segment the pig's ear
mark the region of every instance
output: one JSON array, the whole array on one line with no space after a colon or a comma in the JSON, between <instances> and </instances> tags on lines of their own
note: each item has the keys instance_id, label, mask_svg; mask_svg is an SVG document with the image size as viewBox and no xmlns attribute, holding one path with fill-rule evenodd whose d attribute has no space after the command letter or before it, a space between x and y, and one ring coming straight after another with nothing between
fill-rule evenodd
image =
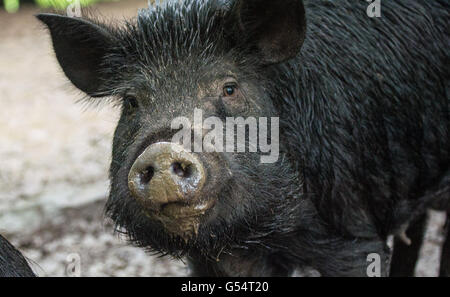
<instances>
[{"instance_id":1,"label":"pig's ear","mask_svg":"<svg viewBox=\"0 0 450 297\"><path fill-rule=\"evenodd\" d=\"M113 43L113 39L110 33L105 29L100 26L85 20L79 18L75 18L53 14L39 14L35 16L46 25L50 31L54 49L57 58L65 74L76 87L82 91L93 97L99 97L109 95L107 91L102 89L102 84L107 78L102 68L104 59Z\"/></svg>"},{"instance_id":2,"label":"pig's ear","mask_svg":"<svg viewBox=\"0 0 450 297\"><path fill-rule=\"evenodd\" d=\"M296 56L302 47L305 38L306 30L306 21L304 5L302 0L284 0L280 1L268 0L236 0L234 8L237 19L239 30L246 39L245 42L258 50L265 64L272 64L281 62Z\"/></svg>"}]
</instances>

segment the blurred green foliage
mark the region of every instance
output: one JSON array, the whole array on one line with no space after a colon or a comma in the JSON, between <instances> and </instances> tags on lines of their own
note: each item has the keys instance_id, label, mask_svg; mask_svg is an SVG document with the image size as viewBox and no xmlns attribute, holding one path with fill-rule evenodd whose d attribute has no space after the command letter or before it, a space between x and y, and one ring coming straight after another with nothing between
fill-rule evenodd
<instances>
[{"instance_id":1,"label":"blurred green foliage","mask_svg":"<svg viewBox=\"0 0 450 297\"><path fill-rule=\"evenodd\" d=\"M33 2L40 7L45 8L49 8L64 9L69 5L74 3L77 1L82 5L80 6L86 6L96 2L105 1L117 1L119 0L40 0L26 1L22 0L22 2ZM4 0L0 1L0 5L2 1L3 5L6 11L12 13L16 12L19 9L21 0Z\"/></svg>"}]
</instances>

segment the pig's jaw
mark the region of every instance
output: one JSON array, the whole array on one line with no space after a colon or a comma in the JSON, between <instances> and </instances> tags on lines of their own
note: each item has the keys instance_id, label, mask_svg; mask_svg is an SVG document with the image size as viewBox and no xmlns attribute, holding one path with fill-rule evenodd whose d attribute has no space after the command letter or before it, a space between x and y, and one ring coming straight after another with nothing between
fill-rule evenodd
<instances>
[{"instance_id":1,"label":"pig's jaw","mask_svg":"<svg viewBox=\"0 0 450 297\"><path fill-rule=\"evenodd\" d=\"M216 199L208 199L210 200L193 205L182 205L170 204L164 207L158 212L145 212L147 217L152 220L156 220L160 222L168 233L178 236L186 242L191 239L193 239L198 235L198 231L203 218L209 209L210 209L215 205Z\"/></svg>"}]
</instances>

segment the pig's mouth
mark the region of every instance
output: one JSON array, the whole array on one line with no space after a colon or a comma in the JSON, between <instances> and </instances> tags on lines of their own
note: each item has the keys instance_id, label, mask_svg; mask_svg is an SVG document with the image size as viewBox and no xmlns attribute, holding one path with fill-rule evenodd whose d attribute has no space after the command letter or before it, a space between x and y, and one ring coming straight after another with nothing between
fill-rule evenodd
<instances>
[{"instance_id":1,"label":"pig's mouth","mask_svg":"<svg viewBox=\"0 0 450 297\"><path fill-rule=\"evenodd\" d=\"M159 221L168 232L174 235L176 235L182 238L186 241L197 235L200 225L205 219L209 210L215 205L216 199L212 199L196 204L191 205L187 204L173 203L168 204L162 207L160 211L144 211L146 215L150 219Z\"/></svg>"},{"instance_id":2,"label":"pig's mouth","mask_svg":"<svg viewBox=\"0 0 450 297\"><path fill-rule=\"evenodd\" d=\"M185 219L200 216L205 214L207 210L208 210L214 206L216 200L208 200L208 201L194 205L187 205L179 204L175 203L164 206L161 211L161 214L170 218L177 219Z\"/></svg>"}]
</instances>

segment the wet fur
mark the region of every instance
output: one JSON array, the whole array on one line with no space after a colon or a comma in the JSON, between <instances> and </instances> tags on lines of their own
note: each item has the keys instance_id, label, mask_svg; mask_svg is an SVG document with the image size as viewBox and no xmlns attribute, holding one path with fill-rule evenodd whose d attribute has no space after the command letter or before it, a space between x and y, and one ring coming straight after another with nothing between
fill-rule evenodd
<instances>
[{"instance_id":1,"label":"wet fur","mask_svg":"<svg viewBox=\"0 0 450 297\"><path fill-rule=\"evenodd\" d=\"M366 16L367 1L305 1L308 29L301 53L295 58L277 65L263 65L245 39L241 41L233 13L237 8L229 1L193 1L187 0L141 11L137 19L122 27L106 27L114 44L103 61L102 86L96 96L111 95L122 103L122 115L115 134L111 170L111 192L105 211L133 243L156 253L188 258L196 275L288 275L297 267L312 266L325 276L350 275L366 275L367 254L376 252L381 256L383 275L388 273L388 250L385 244L386 237L430 207L439 191L443 201L449 197L448 175L450 146L449 79L449 1L386 1L382 3L382 18L372 19ZM148 111L157 112L169 118L192 107L192 102L175 100L184 94L192 95L201 77L218 75L227 63L244 78L257 85L267 98L266 110L270 110L281 119L281 153L279 163L261 166L250 154L222 156L234 174L220 189L216 218L201 225L198 236L188 241L166 233L160 224L148 219L129 193L125 180L135 158L152 140L171 139L165 119L146 125L136 116L126 97L128 91L140 88L146 94ZM152 137L142 136L148 130Z\"/></svg>"},{"instance_id":2,"label":"wet fur","mask_svg":"<svg viewBox=\"0 0 450 297\"><path fill-rule=\"evenodd\" d=\"M132 241L152 250L177 256L188 255L197 274L238 275L287 275L299 266L312 266L325 275L364 275L367 255L374 251L382 255L384 274L387 270L386 237L412 218L412 214L424 211L430 202L421 200L426 191L439 183L449 166L449 101L448 97L449 57L445 49L450 37L444 23L448 16L448 6L446 2L383 3L383 18L370 20L365 14L366 2L353 3L330 1L310 2L306 4L308 24L307 38L298 58L279 65L261 68L248 57L249 63L240 63L243 70L253 69L272 79L268 86L283 123L282 134L288 146L285 150L289 159L274 166L246 168L246 160L233 162L236 176L220 195L223 211L232 215L200 229L199 237L187 243L167 235L162 229L139 217L140 208L124 196L128 189L115 189L116 165L111 168L113 180L108 212L119 225L125 227ZM192 56L198 63L232 50L233 34L222 31L227 16L210 1L189 10L184 6L141 13L137 27L128 27L127 42L134 45L139 61L152 69L169 67L181 57ZM187 16L188 25L169 21L179 15ZM118 139L113 147L126 145ZM142 45L155 51L139 50Z\"/></svg>"}]
</instances>

